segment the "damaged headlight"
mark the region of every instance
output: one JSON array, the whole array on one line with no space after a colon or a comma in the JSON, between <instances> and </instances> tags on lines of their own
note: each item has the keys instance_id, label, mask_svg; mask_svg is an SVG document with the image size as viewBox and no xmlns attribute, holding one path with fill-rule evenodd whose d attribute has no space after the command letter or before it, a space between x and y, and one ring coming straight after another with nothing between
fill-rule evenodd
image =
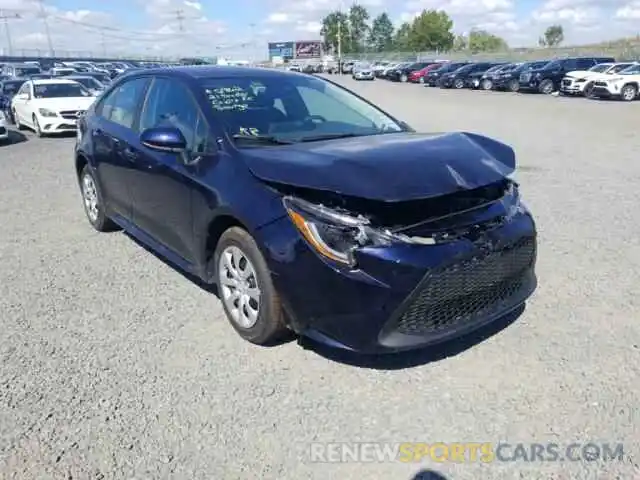
<instances>
[{"instance_id":1,"label":"damaged headlight","mask_svg":"<svg viewBox=\"0 0 640 480\"><path fill-rule=\"evenodd\" d=\"M367 218L361 216L357 217L341 213L329 208L311 203L294 197L284 197L283 203L293 223L310 246L316 250L322 256L339 263L351 266L355 266L355 259L353 253L357 248L367 246L384 246L403 241L403 237L370 226Z\"/></svg>"}]
</instances>

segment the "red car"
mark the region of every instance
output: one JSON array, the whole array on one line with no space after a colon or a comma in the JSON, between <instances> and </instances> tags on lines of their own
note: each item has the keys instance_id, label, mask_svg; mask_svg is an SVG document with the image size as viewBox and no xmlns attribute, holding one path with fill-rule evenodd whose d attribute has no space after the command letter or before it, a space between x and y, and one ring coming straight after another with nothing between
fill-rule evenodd
<instances>
[{"instance_id":1,"label":"red car","mask_svg":"<svg viewBox=\"0 0 640 480\"><path fill-rule=\"evenodd\" d=\"M445 62L441 62L439 63L435 63L427 66L419 70L412 72L409 76L409 82L414 83L424 83L424 78L427 73L441 67Z\"/></svg>"}]
</instances>

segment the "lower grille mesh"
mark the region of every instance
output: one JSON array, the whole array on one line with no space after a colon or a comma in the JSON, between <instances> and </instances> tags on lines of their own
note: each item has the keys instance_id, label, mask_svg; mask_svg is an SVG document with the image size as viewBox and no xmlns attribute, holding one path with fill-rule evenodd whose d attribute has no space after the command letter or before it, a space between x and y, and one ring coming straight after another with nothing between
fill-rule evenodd
<instances>
[{"instance_id":1,"label":"lower grille mesh","mask_svg":"<svg viewBox=\"0 0 640 480\"><path fill-rule=\"evenodd\" d=\"M471 323L478 318L498 309L523 287L527 274L534 264L536 255L536 243L534 237L525 237L515 243L498 250L468 258L429 273L415 294L413 300L399 318L396 329L401 333L411 335L437 334Z\"/></svg>"}]
</instances>

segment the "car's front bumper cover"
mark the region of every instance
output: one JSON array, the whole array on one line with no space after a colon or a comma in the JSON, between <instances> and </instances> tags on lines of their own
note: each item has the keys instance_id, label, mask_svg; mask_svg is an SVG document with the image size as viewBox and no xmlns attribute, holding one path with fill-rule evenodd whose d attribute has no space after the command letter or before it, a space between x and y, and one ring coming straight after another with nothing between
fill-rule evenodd
<instances>
[{"instance_id":1,"label":"car's front bumper cover","mask_svg":"<svg viewBox=\"0 0 640 480\"><path fill-rule=\"evenodd\" d=\"M422 245L400 244L388 247L367 247L356 252L357 266L355 270L343 270L327 263L305 244L288 217L260 230L260 239L266 247L275 286L282 299L292 327L298 333L330 346L366 353L381 353L420 348L464 334L501 317L522 305L535 289L536 235L535 223L529 213L523 210L498 227L485 233L480 244L464 238L440 245Z\"/></svg>"}]
</instances>

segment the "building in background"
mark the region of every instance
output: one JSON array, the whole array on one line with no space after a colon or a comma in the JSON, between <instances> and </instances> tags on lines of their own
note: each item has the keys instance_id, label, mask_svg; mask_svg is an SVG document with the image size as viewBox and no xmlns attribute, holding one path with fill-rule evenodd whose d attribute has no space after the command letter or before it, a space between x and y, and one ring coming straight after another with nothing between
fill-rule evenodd
<instances>
[{"instance_id":1,"label":"building in background","mask_svg":"<svg viewBox=\"0 0 640 480\"><path fill-rule=\"evenodd\" d=\"M291 60L320 59L322 58L322 41L318 40L309 40L305 41L273 42L268 44L269 54L269 58L272 63L275 60L287 62Z\"/></svg>"},{"instance_id":2,"label":"building in background","mask_svg":"<svg viewBox=\"0 0 640 480\"><path fill-rule=\"evenodd\" d=\"M273 42L268 44L269 54L269 58L271 61L275 57L279 57L283 60L286 61L290 60L294 58L295 48L295 42Z\"/></svg>"}]
</instances>

